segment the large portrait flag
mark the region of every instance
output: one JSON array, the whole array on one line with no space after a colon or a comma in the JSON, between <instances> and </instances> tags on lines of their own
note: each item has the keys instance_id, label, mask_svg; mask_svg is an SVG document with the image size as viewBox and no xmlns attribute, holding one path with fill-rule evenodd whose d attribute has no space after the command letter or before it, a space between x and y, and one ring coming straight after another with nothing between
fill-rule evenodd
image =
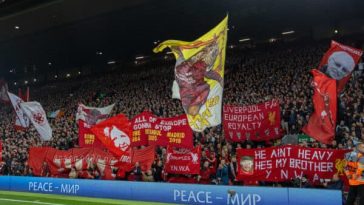
<instances>
[{"instance_id":1,"label":"large portrait flag","mask_svg":"<svg viewBox=\"0 0 364 205\"><path fill-rule=\"evenodd\" d=\"M335 41L331 41L331 44L329 49L325 54L322 59L319 66L319 70L324 73L329 77L337 81L337 93L340 93L344 89L345 85L349 80L351 76L351 74L355 67L358 63L363 53L363 51L359 49L353 48L339 43Z\"/></svg>"},{"instance_id":2,"label":"large portrait flag","mask_svg":"<svg viewBox=\"0 0 364 205\"><path fill-rule=\"evenodd\" d=\"M123 156L126 152L130 149L131 143L132 130L128 118L122 114L117 115L106 120L99 123L91 128L91 131L101 142L109 151L119 157Z\"/></svg>"},{"instance_id":3,"label":"large portrait flag","mask_svg":"<svg viewBox=\"0 0 364 205\"><path fill-rule=\"evenodd\" d=\"M221 124L221 113L223 86L224 72L225 56L227 37L227 27L228 17L227 17L210 31L193 42L188 42L176 40L167 40L158 45L153 52L160 52L169 47L176 57L175 74L175 82L173 88L173 92L172 96L179 97L188 119L189 124L194 131L202 132L205 128L215 126Z\"/></svg>"}]
</instances>

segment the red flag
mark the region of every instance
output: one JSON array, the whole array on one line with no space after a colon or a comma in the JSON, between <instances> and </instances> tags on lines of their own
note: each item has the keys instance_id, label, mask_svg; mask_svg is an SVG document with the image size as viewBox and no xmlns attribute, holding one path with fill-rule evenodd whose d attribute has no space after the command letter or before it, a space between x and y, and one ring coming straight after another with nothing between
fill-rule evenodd
<instances>
[{"instance_id":1,"label":"red flag","mask_svg":"<svg viewBox=\"0 0 364 205\"><path fill-rule=\"evenodd\" d=\"M79 132L79 145L81 148L86 147L97 147L102 149L104 147L101 142L90 130L91 126L84 122L83 120L79 120L78 122Z\"/></svg>"},{"instance_id":2,"label":"red flag","mask_svg":"<svg viewBox=\"0 0 364 205\"><path fill-rule=\"evenodd\" d=\"M21 88L18 88L18 97L20 98L24 101L25 101L27 100L23 97Z\"/></svg>"},{"instance_id":3,"label":"red flag","mask_svg":"<svg viewBox=\"0 0 364 205\"><path fill-rule=\"evenodd\" d=\"M358 49L353 48L339 43L331 40L331 45L329 50L324 55L319 66L320 70L326 74L331 78L337 80L337 93L340 93L343 89L345 85L349 80L352 72L359 61L363 51Z\"/></svg>"},{"instance_id":4,"label":"red flag","mask_svg":"<svg viewBox=\"0 0 364 205\"><path fill-rule=\"evenodd\" d=\"M150 146L143 149L138 150L134 150L133 153L132 161L133 165L137 162L139 162L142 171L146 171L150 170L155 158L155 148L154 146Z\"/></svg>"},{"instance_id":5,"label":"red flag","mask_svg":"<svg viewBox=\"0 0 364 205\"><path fill-rule=\"evenodd\" d=\"M180 149L178 150L171 147L168 147L167 153L167 157L165 165L165 170L167 173L178 174L200 174L200 160L201 156L200 147L198 147L191 149Z\"/></svg>"},{"instance_id":6,"label":"red flag","mask_svg":"<svg viewBox=\"0 0 364 205\"><path fill-rule=\"evenodd\" d=\"M92 127L91 130L107 149L111 152L117 156L121 156L130 148L132 132L130 124L128 118L123 115L124 114L120 114L116 116L108 119Z\"/></svg>"},{"instance_id":7,"label":"red flag","mask_svg":"<svg viewBox=\"0 0 364 205\"><path fill-rule=\"evenodd\" d=\"M29 87L27 87L26 94L26 102L30 101L30 91Z\"/></svg>"},{"instance_id":8,"label":"red flag","mask_svg":"<svg viewBox=\"0 0 364 205\"><path fill-rule=\"evenodd\" d=\"M336 119L337 109L337 104L336 81L326 76L326 75L315 69L310 72L312 72L313 76L313 80L312 84L314 89L313 99L314 107L314 111L311 115L308 124L301 130L308 135L325 144L329 144L333 141L335 134Z\"/></svg>"},{"instance_id":9,"label":"red flag","mask_svg":"<svg viewBox=\"0 0 364 205\"><path fill-rule=\"evenodd\" d=\"M29 149L29 154L28 163L30 168L31 166L34 175L37 176L41 176L43 166L43 162L45 162L46 158L46 157L49 153L48 152L54 148L46 147L33 147Z\"/></svg>"}]
</instances>

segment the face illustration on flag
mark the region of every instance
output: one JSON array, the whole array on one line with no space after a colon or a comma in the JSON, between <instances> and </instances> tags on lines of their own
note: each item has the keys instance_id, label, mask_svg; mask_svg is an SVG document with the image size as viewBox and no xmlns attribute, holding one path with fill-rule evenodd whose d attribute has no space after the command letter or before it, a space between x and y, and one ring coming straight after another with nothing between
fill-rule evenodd
<instances>
[{"instance_id":1,"label":"face illustration on flag","mask_svg":"<svg viewBox=\"0 0 364 205\"><path fill-rule=\"evenodd\" d=\"M79 104L76 116L76 121L81 120L82 120L88 124L90 125L94 125L106 119L109 115L114 106L114 104L105 107L99 108L93 107L89 107L82 104Z\"/></svg>"},{"instance_id":2,"label":"face illustration on flag","mask_svg":"<svg viewBox=\"0 0 364 205\"><path fill-rule=\"evenodd\" d=\"M131 143L130 141L130 137L125 133L121 130L119 129L115 126L111 126L109 127L105 127L103 131L104 131L104 135L109 138L113 141L115 147L123 151L124 152L129 148Z\"/></svg>"},{"instance_id":3,"label":"face illustration on flag","mask_svg":"<svg viewBox=\"0 0 364 205\"><path fill-rule=\"evenodd\" d=\"M340 80L348 75L354 70L355 64L354 59L346 52L342 51L338 51L331 54L328 59L327 63L326 74L332 78L338 80Z\"/></svg>"},{"instance_id":4,"label":"face illustration on flag","mask_svg":"<svg viewBox=\"0 0 364 205\"><path fill-rule=\"evenodd\" d=\"M322 59L319 66L319 70L324 73L329 77L333 79L337 80L338 84L337 85L337 92L340 93L351 76L351 74L355 67L358 63L363 53L363 51L344 45L334 41L332 41L329 50L325 54Z\"/></svg>"},{"instance_id":5,"label":"face illustration on flag","mask_svg":"<svg viewBox=\"0 0 364 205\"><path fill-rule=\"evenodd\" d=\"M240 168L238 172L240 173L238 174L248 175L252 175L254 172L254 160L252 156L243 156L242 158L241 156L240 163Z\"/></svg>"},{"instance_id":6,"label":"face illustration on flag","mask_svg":"<svg viewBox=\"0 0 364 205\"><path fill-rule=\"evenodd\" d=\"M201 132L206 128L221 124L221 112L224 72L225 55L227 36L227 26L228 16L223 21L210 31L193 42L188 42L173 40L168 40L163 42L154 49L154 52L161 52L164 48L169 47L176 57L175 74L175 81L172 88L173 92L172 96L181 100L183 107L188 118L189 124L193 130Z\"/></svg>"},{"instance_id":7,"label":"face illustration on flag","mask_svg":"<svg viewBox=\"0 0 364 205\"><path fill-rule=\"evenodd\" d=\"M124 115L120 114L116 116L108 119L92 127L91 130L107 149L114 154L118 156L122 156L130 147L131 143L132 129L129 120Z\"/></svg>"},{"instance_id":8,"label":"face illustration on flag","mask_svg":"<svg viewBox=\"0 0 364 205\"><path fill-rule=\"evenodd\" d=\"M177 64L175 68L176 82L178 83L180 96L182 96L182 105L184 109L188 115L195 116L199 113L201 108L206 102L210 92L210 86L205 79L206 78L217 81L223 88L223 77L217 72L221 70L221 66L214 70L212 69L217 57L221 57L216 41L213 41L212 43L203 49L187 60L184 59L182 52L180 52L181 54L177 60L178 66Z\"/></svg>"}]
</instances>

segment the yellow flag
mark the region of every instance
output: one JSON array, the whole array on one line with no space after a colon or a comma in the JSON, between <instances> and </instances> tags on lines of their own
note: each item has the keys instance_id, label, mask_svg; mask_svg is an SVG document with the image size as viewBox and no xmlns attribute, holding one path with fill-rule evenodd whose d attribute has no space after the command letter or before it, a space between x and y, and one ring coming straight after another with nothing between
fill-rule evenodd
<instances>
[{"instance_id":1,"label":"yellow flag","mask_svg":"<svg viewBox=\"0 0 364 205\"><path fill-rule=\"evenodd\" d=\"M173 93L173 97L181 99L183 107L187 115L189 123L192 129L201 132L206 128L221 124L221 114L223 85L225 58L227 35L227 28L228 16L223 20L217 26L204 35L192 42L181 41L177 40L168 40L161 43L153 50L155 53L163 51L167 47L171 49L176 58L175 73L175 81L172 89Z\"/></svg>"}]
</instances>

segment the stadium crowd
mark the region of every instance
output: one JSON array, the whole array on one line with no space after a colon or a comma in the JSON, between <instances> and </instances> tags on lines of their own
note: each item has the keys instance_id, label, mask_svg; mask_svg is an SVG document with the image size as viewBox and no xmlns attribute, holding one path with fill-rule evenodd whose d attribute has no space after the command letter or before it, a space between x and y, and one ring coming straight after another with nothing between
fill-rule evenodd
<instances>
[{"instance_id":1,"label":"stadium crowd","mask_svg":"<svg viewBox=\"0 0 364 205\"><path fill-rule=\"evenodd\" d=\"M174 77L174 60L169 60L161 62L136 66L137 72L126 73L122 70L98 76L82 76L77 79L57 82L45 86L31 87L31 100L40 101L46 111L54 111L60 109L64 112L64 116L49 121L53 130L53 139L48 142L42 142L34 128L24 131L15 131L14 126L14 110L9 106L0 106L0 133L3 144L3 161L0 166L0 174L7 175L22 175L31 176L33 171L27 166L28 151L29 147L40 146L50 146L63 150L78 147L78 130L75 118L78 102L90 106L100 107L115 103L112 115L123 113L131 118L145 110L149 110L158 116L169 117L184 113L180 101L171 98L171 88ZM274 98L280 100L281 110L281 126L285 136L301 134L301 128L306 124L313 109L311 100L312 90L310 86L311 76L309 71L318 66L321 58L328 47L329 42L320 43L268 45L264 48L242 49L230 49L227 54L224 95L223 102L230 104L255 104ZM236 177L237 164L235 154L237 148L242 147L247 148L276 146L283 143L281 139L265 142L257 142L247 141L240 143L230 143L226 141L221 125L206 130L202 133L194 133L194 145L202 145L201 172L200 176L181 176L173 175L167 176L163 171L166 148L158 147L156 151L157 156L152 169L144 173L137 164L127 178L130 180L182 182L186 183L263 185L294 186L308 187L312 186L305 180L276 184L251 181L237 182ZM341 149L350 149L360 141L364 142L364 87L364 75L357 69L354 73L352 78L339 98L339 104L338 123L335 140L330 146L316 142L299 144L302 146ZM82 178L102 178L96 170L91 168ZM335 176L335 180L322 186L341 189L342 184L338 183L339 179ZM73 169L68 176L74 178L81 177L80 173ZM45 164L43 176L50 176Z\"/></svg>"}]
</instances>

